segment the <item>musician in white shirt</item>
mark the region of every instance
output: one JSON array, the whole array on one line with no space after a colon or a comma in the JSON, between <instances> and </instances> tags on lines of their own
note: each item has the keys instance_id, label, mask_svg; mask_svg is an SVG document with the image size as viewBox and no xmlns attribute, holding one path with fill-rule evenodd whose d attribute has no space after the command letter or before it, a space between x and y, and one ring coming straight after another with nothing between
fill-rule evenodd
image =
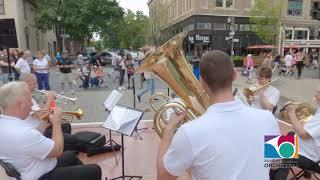
<instances>
[{"instance_id":1,"label":"musician in white shirt","mask_svg":"<svg viewBox=\"0 0 320 180\"><path fill-rule=\"evenodd\" d=\"M299 155L298 159L294 159L294 161L297 161L299 167L316 172L320 174L320 165L316 162L320 161L320 112L319 106L318 108L314 116L308 122L304 123L297 118L296 111L297 106L293 105L289 105L285 108L288 114L288 119L291 123L296 134L299 138ZM278 180L287 179L289 172L289 168L279 168L279 169L271 171L271 180ZM320 106L320 85L318 85L315 93L315 97L317 105ZM287 165L283 167L288 167Z\"/></svg>"},{"instance_id":2,"label":"musician in white shirt","mask_svg":"<svg viewBox=\"0 0 320 180\"><path fill-rule=\"evenodd\" d=\"M31 93L28 89L28 85L24 82L10 82L0 87L0 107L2 111L2 115L0 117L0 142L1 146L0 151L0 159L14 166L20 174L22 180L78 180L101 180L101 168L97 165L83 165L81 161L77 158L75 154L70 152L63 153L63 145L64 141L61 129L61 108L56 107L53 112L49 117L53 127L53 132L52 139L47 138L40 133L36 128L30 126L25 120L29 116L32 105L32 97Z\"/></svg>"},{"instance_id":3,"label":"musician in white shirt","mask_svg":"<svg viewBox=\"0 0 320 180\"><path fill-rule=\"evenodd\" d=\"M280 97L280 91L274 87L270 85L269 85L255 93L255 94L252 100L248 100L252 107L256 108L261 109L267 110L272 112L277 105L279 101ZM258 87L255 88L258 88L267 85L271 80L272 75L272 71L269 67L265 67L263 66L258 69L257 74Z\"/></svg>"},{"instance_id":4,"label":"musician in white shirt","mask_svg":"<svg viewBox=\"0 0 320 180\"><path fill-rule=\"evenodd\" d=\"M183 125L176 131L177 126L186 114L173 115L170 119L164 131L159 150L157 160L157 172L158 180L172 180L182 175L187 171L192 173L193 180L207 180L216 179L220 180L241 179L252 179L267 180L269 177L269 168L264 167L264 152L263 139L265 135L279 135L279 128L277 122L273 115L269 112L251 108L234 99L232 91L232 83L236 78L236 72L229 56L225 53L221 51L210 51L203 56L200 62L200 82L210 99L211 105L203 115L194 120Z\"/></svg>"}]
</instances>

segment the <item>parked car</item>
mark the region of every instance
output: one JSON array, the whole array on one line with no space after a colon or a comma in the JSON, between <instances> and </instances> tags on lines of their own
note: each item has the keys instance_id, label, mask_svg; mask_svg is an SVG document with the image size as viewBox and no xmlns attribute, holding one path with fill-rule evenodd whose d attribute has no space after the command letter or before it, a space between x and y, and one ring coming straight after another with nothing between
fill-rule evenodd
<instances>
[{"instance_id":1,"label":"parked car","mask_svg":"<svg viewBox=\"0 0 320 180\"><path fill-rule=\"evenodd\" d=\"M101 52L100 55L101 61L101 65L106 66L104 65L108 65L106 64L110 65L112 64L112 60L114 56L114 53L112 52Z\"/></svg>"}]
</instances>

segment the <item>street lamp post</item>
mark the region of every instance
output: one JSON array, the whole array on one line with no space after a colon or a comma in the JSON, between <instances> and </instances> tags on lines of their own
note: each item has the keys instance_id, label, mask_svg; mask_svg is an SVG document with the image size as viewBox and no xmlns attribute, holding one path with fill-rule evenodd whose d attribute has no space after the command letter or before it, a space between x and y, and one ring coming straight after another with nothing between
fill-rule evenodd
<instances>
[{"instance_id":1,"label":"street lamp post","mask_svg":"<svg viewBox=\"0 0 320 180\"><path fill-rule=\"evenodd\" d=\"M234 53L233 48L234 50L234 37L235 33L234 29L235 30L234 26L235 24L235 20L233 16L229 16L231 17L228 17L229 31L229 35L228 39L230 40L231 50L230 56L231 54L231 60L233 57Z\"/></svg>"},{"instance_id":2,"label":"street lamp post","mask_svg":"<svg viewBox=\"0 0 320 180\"><path fill-rule=\"evenodd\" d=\"M60 54L63 50L63 46L62 39L61 34L62 36L62 18L60 15L57 17L58 25L57 23L58 28L57 38ZM61 8L62 6L63 0L58 0L58 4L57 13L58 14L62 12Z\"/></svg>"},{"instance_id":3,"label":"street lamp post","mask_svg":"<svg viewBox=\"0 0 320 180\"><path fill-rule=\"evenodd\" d=\"M57 17L58 23L58 29L57 38L59 50L60 54L62 51L62 44L61 39L62 29L61 31L62 27L62 26L61 22L62 20L61 16L59 16Z\"/></svg>"}]
</instances>

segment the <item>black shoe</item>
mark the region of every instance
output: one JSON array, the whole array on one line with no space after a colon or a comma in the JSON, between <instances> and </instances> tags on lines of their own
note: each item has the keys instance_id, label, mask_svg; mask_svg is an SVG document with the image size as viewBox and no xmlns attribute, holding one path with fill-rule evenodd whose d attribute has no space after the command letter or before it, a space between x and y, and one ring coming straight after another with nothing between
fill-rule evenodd
<instances>
[{"instance_id":1,"label":"black shoe","mask_svg":"<svg viewBox=\"0 0 320 180\"><path fill-rule=\"evenodd\" d=\"M153 100L158 101L159 99L158 98L154 98Z\"/></svg>"},{"instance_id":2,"label":"black shoe","mask_svg":"<svg viewBox=\"0 0 320 180\"><path fill-rule=\"evenodd\" d=\"M141 103L141 98L138 94L137 97L137 98L140 103Z\"/></svg>"}]
</instances>

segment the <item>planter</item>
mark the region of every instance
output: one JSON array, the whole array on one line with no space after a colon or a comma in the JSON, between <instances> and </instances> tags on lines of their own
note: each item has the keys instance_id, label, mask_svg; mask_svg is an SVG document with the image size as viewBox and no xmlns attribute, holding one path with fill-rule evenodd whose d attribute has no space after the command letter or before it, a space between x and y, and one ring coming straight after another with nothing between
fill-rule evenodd
<instances>
[{"instance_id":1,"label":"planter","mask_svg":"<svg viewBox=\"0 0 320 180\"><path fill-rule=\"evenodd\" d=\"M243 67L243 61L242 60L238 61L240 60L235 60L234 62L234 66L237 67Z\"/></svg>"}]
</instances>

